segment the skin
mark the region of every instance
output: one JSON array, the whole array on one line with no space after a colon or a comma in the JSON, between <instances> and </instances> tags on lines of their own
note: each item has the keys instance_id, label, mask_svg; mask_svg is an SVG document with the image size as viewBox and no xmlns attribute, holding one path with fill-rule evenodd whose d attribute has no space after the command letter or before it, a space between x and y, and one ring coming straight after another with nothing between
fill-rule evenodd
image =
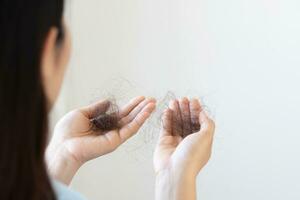
<instances>
[{"instance_id":1,"label":"skin","mask_svg":"<svg viewBox=\"0 0 300 200\"><path fill-rule=\"evenodd\" d=\"M196 199L196 176L210 158L214 129L214 123L206 114L202 109L199 100L183 98L183 99L170 102L169 109L166 109L163 116L163 126L154 155L154 167L156 175L156 200L173 200L191 200ZM97 134L90 130L90 120L94 111L105 111L108 102L106 100L100 101L82 108L75 109L64 116L56 125L53 136L46 151L46 159L50 175L56 179L68 185L80 167L85 163L91 160L112 152L132 136L136 134L155 109L156 103L155 99L140 96L133 99L126 105L120 109L120 121L121 127L117 130L109 131L101 134ZM70 34L66 25L64 42L58 48L56 42L58 30L55 27L51 28L46 39L42 53L41 74L48 103L49 110L51 109L59 93L70 57L71 43ZM201 124L201 130L191 135L192 127L191 123L196 120ZM184 120L184 127L179 127L173 118L180 116L178 120ZM183 139L180 135L189 135Z\"/></svg>"}]
</instances>

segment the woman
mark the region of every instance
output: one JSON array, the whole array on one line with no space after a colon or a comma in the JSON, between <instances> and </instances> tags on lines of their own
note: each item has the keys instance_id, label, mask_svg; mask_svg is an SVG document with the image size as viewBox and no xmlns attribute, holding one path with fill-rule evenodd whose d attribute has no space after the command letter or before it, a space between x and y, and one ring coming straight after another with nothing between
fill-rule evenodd
<instances>
[{"instance_id":1,"label":"woman","mask_svg":"<svg viewBox=\"0 0 300 200\"><path fill-rule=\"evenodd\" d=\"M71 41L67 26L63 22L63 0L1 0L0 5L0 100L0 107L1 111L0 120L0 199L6 200L31 199L35 200L40 199L83 199L80 195L72 191L65 186L69 184L79 168L86 162L111 152L136 133L155 109L155 98L136 97L119 111L120 127L115 130L101 133L90 129L90 120L95 112L105 112L109 102L105 100L73 111L66 115L56 126L53 137L46 150L48 131L48 115L59 93L69 58ZM198 99L184 99L171 101L170 105L163 115L163 126L154 155L154 167L156 174L156 199L183 199L187 200L196 199L196 176L208 160L210 156L214 130L214 123L202 110ZM197 130L193 128L195 124L199 126Z\"/></svg>"}]
</instances>

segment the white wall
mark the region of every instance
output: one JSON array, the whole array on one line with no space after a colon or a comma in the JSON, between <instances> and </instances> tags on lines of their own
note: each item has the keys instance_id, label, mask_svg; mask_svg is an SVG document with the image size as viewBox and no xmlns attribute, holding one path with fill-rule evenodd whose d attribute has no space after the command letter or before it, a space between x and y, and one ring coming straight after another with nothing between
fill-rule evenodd
<instances>
[{"instance_id":1,"label":"white wall","mask_svg":"<svg viewBox=\"0 0 300 200\"><path fill-rule=\"evenodd\" d=\"M199 200L236 200L271 199L275 200L290 199L300 199L300 161L299 157L300 149L299 107L300 97L299 89L300 81L300 0L125 0L90 0L88 1L73 1L68 4L71 11L69 18L73 36L74 46L73 57L63 91L54 116L60 116L65 111L88 103L108 92L125 99L137 94L151 95L161 98L170 89L178 95L202 96L217 120L217 130L213 158L205 170L201 173L198 183ZM152 200L154 196L154 175L152 171L151 153L154 141L145 139L151 131L144 131L131 142L113 154L100 158L85 165L74 180L72 187L83 193L90 199L135 199Z\"/></svg>"}]
</instances>

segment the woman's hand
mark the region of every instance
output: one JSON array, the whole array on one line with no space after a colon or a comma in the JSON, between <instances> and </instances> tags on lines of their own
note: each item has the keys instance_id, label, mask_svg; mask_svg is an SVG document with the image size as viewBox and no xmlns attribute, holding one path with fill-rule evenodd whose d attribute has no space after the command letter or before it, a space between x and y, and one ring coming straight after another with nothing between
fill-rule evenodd
<instances>
[{"instance_id":1,"label":"woman's hand","mask_svg":"<svg viewBox=\"0 0 300 200\"><path fill-rule=\"evenodd\" d=\"M101 133L92 131L90 121L94 113L101 111L105 112L110 101L102 101L92 105L79 109L73 111L69 113L59 121L55 128L53 137L47 150L47 163L51 175L65 184L69 184L72 178L81 165L90 160L113 151L128 139L136 133L155 109L155 100L152 98L146 98L141 96L133 99L119 111L120 123L120 128L116 130Z\"/></svg>"},{"instance_id":2,"label":"woman's hand","mask_svg":"<svg viewBox=\"0 0 300 200\"><path fill-rule=\"evenodd\" d=\"M177 200L181 199L188 200L192 200L196 199L196 177L199 172L209 160L211 153L214 132L215 126L213 120L210 119L202 109L199 100L195 99L190 100L186 98L179 100L170 101L169 108L163 113L163 126L154 155L154 168L157 176L156 191L156 199L162 199L166 200L172 199ZM201 129L194 133L196 127Z\"/></svg>"}]
</instances>

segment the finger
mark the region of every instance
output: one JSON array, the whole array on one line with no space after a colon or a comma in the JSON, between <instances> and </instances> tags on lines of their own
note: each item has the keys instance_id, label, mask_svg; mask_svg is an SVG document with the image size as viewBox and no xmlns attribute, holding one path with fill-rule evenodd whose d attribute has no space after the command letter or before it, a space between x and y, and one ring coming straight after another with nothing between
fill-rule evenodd
<instances>
[{"instance_id":1,"label":"finger","mask_svg":"<svg viewBox=\"0 0 300 200\"><path fill-rule=\"evenodd\" d=\"M200 129L199 117L201 110L202 110L201 105L198 99L194 98L192 99L191 99L189 107L190 107L191 119L191 124L192 122L191 128L192 126L192 131L193 133L199 131Z\"/></svg>"},{"instance_id":2,"label":"finger","mask_svg":"<svg viewBox=\"0 0 300 200\"><path fill-rule=\"evenodd\" d=\"M109 100L104 100L97 102L87 106L80 109L79 110L89 119L90 119L101 113L103 113L107 111L111 104Z\"/></svg>"},{"instance_id":3,"label":"finger","mask_svg":"<svg viewBox=\"0 0 300 200\"><path fill-rule=\"evenodd\" d=\"M172 136L173 132L172 134L172 112L174 112L170 109L166 109L163 114L162 119L162 126L163 124L162 130L160 134L160 137L165 136Z\"/></svg>"},{"instance_id":4,"label":"finger","mask_svg":"<svg viewBox=\"0 0 300 200\"><path fill-rule=\"evenodd\" d=\"M156 106L155 103L149 103L148 105L143 108L141 112L129 123L122 128L121 127L119 134L120 132L121 141L123 142L125 141L137 132L144 123L149 117L154 110Z\"/></svg>"},{"instance_id":5,"label":"finger","mask_svg":"<svg viewBox=\"0 0 300 200\"><path fill-rule=\"evenodd\" d=\"M182 119L182 125L183 131L182 136L184 137L192 133L191 122L191 117L189 105L189 100L185 97L179 101L179 105L181 113Z\"/></svg>"},{"instance_id":6,"label":"finger","mask_svg":"<svg viewBox=\"0 0 300 200\"><path fill-rule=\"evenodd\" d=\"M174 136L181 136L182 134L182 121L181 114L179 106L179 104L178 100L173 100L169 102L169 107L172 111L172 132Z\"/></svg>"},{"instance_id":7,"label":"finger","mask_svg":"<svg viewBox=\"0 0 300 200\"><path fill-rule=\"evenodd\" d=\"M122 118L126 116L139 104L146 99L145 98L144 96L140 96L136 97L130 100L131 101L120 110L120 118Z\"/></svg>"},{"instance_id":8,"label":"finger","mask_svg":"<svg viewBox=\"0 0 300 200\"><path fill-rule=\"evenodd\" d=\"M201 111L200 115L199 116L199 120L201 127L200 133L201 132L210 134L214 134L215 128L215 124L213 120L209 118L205 112L206 111Z\"/></svg>"},{"instance_id":9,"label":"finger","mask_svg":"<svg viewBox=\"0 0 300 200\"><path fill-rule=\"evenodd\" d=\"M153 98L148 98L144 100L137 105L135 107L128 115L121 119L120 123L121 125L122 126L129 123L144 109L147 105L151 103L155 103L157 101Z\"/></svg>"}]
</instances>

